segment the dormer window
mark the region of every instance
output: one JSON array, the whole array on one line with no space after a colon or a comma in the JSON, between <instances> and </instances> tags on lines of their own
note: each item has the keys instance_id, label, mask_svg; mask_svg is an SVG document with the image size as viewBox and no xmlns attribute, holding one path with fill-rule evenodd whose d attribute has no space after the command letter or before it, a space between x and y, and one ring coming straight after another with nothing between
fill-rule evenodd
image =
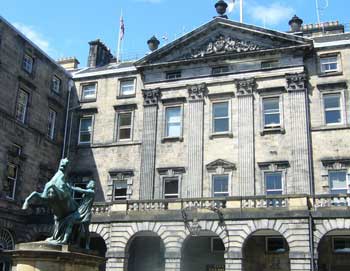
<instances>
[{"instance_id":1,"label":"dormer window","mask_svg":"<svg viewBox=\"0 0 350 271\"><path fill-rule=\"evenodd\" d=\"M171 80L178 79L182 77L182 75L181 71L172 71L170 72L166 72L166 78L167 80Z\"/></svg>"},{"instance_id":2,"label":"dormer window","mask_svg":"<svg viewBox=\"0 0 350 271\"><path fill-rule=\"evenodd\" d=\"M218 67L213 67L212 69L212 73L213 75L225 73L229 72L229 67L227 66L220 66Z\"/></svg>"}]
</instances>

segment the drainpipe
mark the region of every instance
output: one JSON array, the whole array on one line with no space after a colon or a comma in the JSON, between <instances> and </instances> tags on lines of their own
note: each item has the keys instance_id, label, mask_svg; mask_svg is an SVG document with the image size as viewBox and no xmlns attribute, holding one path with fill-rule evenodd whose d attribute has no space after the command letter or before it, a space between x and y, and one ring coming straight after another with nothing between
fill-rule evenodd
<instances>
[{"instance_id":1,"label":"drainpipe","mask_svg":"<svg viewBox=\"0 0 350 271\"><path fill-rule=\"evenodd\" d=\"M65 158L65 153L67 137L68 122L68 118L70 109L70 100L72 88L74 87L74 83L72 79L70 79L68 83L68 89L67 106L65 120L64 137L62 153L61 157L62 159Z\"/></svg>"}]
</instances>

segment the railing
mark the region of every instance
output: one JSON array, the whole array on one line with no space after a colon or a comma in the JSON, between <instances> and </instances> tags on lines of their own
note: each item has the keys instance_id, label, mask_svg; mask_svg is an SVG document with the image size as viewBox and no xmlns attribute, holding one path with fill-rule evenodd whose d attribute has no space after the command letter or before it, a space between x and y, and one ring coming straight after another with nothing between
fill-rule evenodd
<instances>
[{"instance_id":1,"label":"railing","mask_svg":"<svg viewBox=\"0 0 350 271\"><path fill-rule=\"evenodd\" d=\"M141 211L160 210L167 210L168 208L168 202L163 200L151 200L147 201L127 201L127 210L130 211Z\"/></svg>"},{"instance_id":2,"label":"railing","mask_svg":"<svg viewBox=\"0 0 350 271\"><path fill-rule=\"evenodd\" d=\"M111 209L111 204L109 203L95 203L92 208L92 213L96 215L98 214L102 214L109 213Z\"/></svg>"},{"instance_id":3,"label":"railing","mask_svg":"<svg viewBox=\"0 0 350 271\"><path fill-rule=\"evenodd\" d=\"M317 208L328 207L350 207L350 194L346 194L348 195L316 195L315 198L315 202L314 206Z\"/></svg>"},{"instance_id":4,"label":"railing","mask_svg":"<svg viewBox=\"0 0 350 271\"><path fill-rule=\"evenodd\" d=\"M241 201L241 207L242 209L247 208L284 208L288 206L288 198L286 197L276 196L278 197L260 197L242 198Z\"/></svg>"}]
</instances>

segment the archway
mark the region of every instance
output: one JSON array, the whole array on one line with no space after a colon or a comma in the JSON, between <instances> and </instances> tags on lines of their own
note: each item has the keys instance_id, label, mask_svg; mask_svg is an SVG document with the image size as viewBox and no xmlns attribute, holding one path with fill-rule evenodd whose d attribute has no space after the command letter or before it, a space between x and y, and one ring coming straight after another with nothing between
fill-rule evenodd
<instances>
[{"instance_id":1,"label":"archway","mask_svg":"<svg viewBox=\"0 0 350 271\"><path fill-rule=\"evenodd\" d=\"M163 241L158 235L152 232L144 231L146 232L139 232L132 237L127 245L126 250L128 256L127 271L164 271L165 267L164 254L165 250Z\"/></svg>"},{"instance_id":2,"label":"archway","mask_svg":"<svg viewBox=\"0 0 350 271\"><path fill-rule=\"evenodd\" d=\"M318 265L319 271L348 271L350 268L350 230L334 230L325 234L320 241L318 247Z\"/></svg>"},{"instance_id":3,"label":"archway","mask_svg":"<svg viewBox=\"0 0 350 271\"><path fill-rule=\"evenodd\" d=\"M90 234L90 249L98 253L99 256L104 257L105 257L107 249L107 247L105 241L99 234L92 232ZM106 269L106 264L102 264L99 269L99 271L105 271Z\"/></svg>"},{"instance_id":4,"label":"archway","mask_svg":"<svg viewBox=\"0 0 350 271\"><path fill-rule=\"evenodd\" d=\"M191 271L195 270L202 271L225 271L225 260L224 256L225 252L225 247L223 242L221 238L216 234L210 231L201 231L198 236L190 236L184 241L182 249L182 271Z\"/></svg>"},{"instance_id":5,"label":"archway","mask_svg":"<svg viewBox=\"0 0 350 271\"><path fill-rule=\"evenodd\" d=\"M279 233L273 230L259 230L250 235L246 240L243 247L243 270L246 271L286 271L290 270L289 251L289 247L287 242L285 238Z\"/></svg>"},{"instance_id":6,"label":"archway","mask_svg":"<svg viewBox=\"0 0 350 271\"><path fill-rule=\"evenodd\" d=\"M0 252L4 250L10 250L14 249L14 240L13 236L10 231L4 228L0 228ZM11 264L9 259L4 258L0 258L0 271L10 271L11 269Z\"/></svg>"}]
</instances>

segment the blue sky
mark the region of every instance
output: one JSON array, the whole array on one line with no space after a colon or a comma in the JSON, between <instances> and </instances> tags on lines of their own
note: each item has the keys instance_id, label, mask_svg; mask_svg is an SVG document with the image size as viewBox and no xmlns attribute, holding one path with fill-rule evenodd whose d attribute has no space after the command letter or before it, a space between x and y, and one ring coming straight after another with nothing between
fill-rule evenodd
<instances>
[{"instance_id":1,"label":"blue sky","mask_svg":"<svg viewBox=\"0 0 350 271\"><path fill-rule=\"evenodd\" d=\"M123 45L124 58L142 57L147 51L146 41L153 35L157 36L164 45L166 41L161 37L167 37L167 43L184 34L209 21L216 14L214 8L215 0L101 0L97 1L89 0L62 0L58 1L36 0L25 1L21 0L0 0L1 6L0 14L19 29L51 56L55 59L62 57L75 56L80 60L81 66L85 66L87 58L89 41L100 38L115 54L119 27L119 18L122 9L125 25L125 37ZM288 21L295 13L303 19L305 23L317 23L315 0L244 0L244 22L279 30L288 30ZM321 21L331 21L338 20L349 28L350 17L348 13L350 6L350 0L328 0L328 7L321 11ZM233 20L239 20L239 7L237 3L235 9L228 17ZM327 0L319 0L321 8L326 6Z\"/></svg>"}]
</instances>

